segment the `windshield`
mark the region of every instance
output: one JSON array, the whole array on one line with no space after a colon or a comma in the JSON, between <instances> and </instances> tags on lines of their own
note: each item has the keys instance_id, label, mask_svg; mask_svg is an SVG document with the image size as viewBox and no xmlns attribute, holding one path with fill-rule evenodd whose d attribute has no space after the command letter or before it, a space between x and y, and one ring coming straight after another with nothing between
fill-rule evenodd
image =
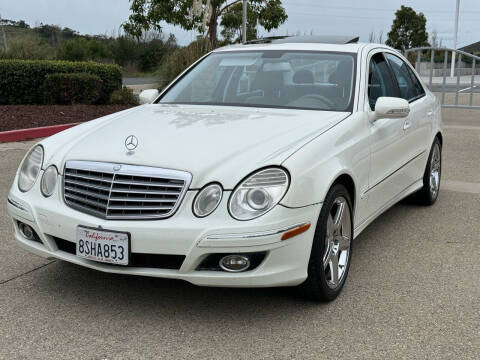
<instances>
[{"instance_id":1,"label":"windshield","mask_svg":"<svg viewBox=\"0 0 480 360\"><path fill-rule=\"evenodd\" d=\"M245 106L307 109L337 111L351 111L353 106L353 96L355 65L355 55L348 53L316 52L309 51L239 51L212 53L200 62L163 94L158 103Z\"/></svg>"}]
</instances>

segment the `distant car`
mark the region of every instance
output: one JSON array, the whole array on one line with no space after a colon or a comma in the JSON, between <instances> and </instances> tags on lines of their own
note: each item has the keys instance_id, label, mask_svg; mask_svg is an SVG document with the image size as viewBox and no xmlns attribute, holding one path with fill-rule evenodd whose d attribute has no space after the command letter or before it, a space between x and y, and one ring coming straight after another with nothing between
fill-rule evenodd
<instances>
[{"instance_id":1,"label":"distant car","mask_svg":"<svg viewBox=\"0 0 480 360\"><path fill-rule=\"evenodd\" d=\"M160 94L155 90L144 91L140 97L144 105L82 124L44 140L30 150L22 162L8 197L8 209L14 220L15 237L22 247L41 256L59 259L106 272L179 279L206 286L245 287L299 286L307 297L325 301L334 299L344 287L352 257L352 241L378 216L401 199L411 195L426 206L436 202L440 186L442 138L440 105L405 58L389 47L336 38L325 39L300 37L281 39L221 48L210 53L188 69Z\"/></svg>"}]
</instances>

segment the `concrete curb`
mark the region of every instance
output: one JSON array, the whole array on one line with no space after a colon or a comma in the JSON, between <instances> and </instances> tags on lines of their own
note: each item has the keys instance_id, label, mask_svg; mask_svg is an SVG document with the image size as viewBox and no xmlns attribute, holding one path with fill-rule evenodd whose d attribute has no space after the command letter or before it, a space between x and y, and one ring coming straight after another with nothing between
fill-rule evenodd
<instances>
[{"instance_id":1,"label":"concrete curb","mask_svg":"<svg viewBox=\"0 0 480 360\"><path fill-rule=\"evenodd\" d=\"M41 138L50 136L74 126L80 123L72 123L70 124L66 124L34 128L15 130L0 132L0 143L12 142L19 141L23 141L31 139Z\"/></svg>"}]
</instances>

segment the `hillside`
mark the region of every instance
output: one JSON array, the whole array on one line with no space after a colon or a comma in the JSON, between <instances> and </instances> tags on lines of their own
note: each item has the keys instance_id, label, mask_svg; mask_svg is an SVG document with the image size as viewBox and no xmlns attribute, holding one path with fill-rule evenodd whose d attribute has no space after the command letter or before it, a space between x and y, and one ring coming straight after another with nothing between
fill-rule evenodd
<instances>
[{"instance_id":1,"label":"hillside","mask_svg":"<svg viewBox=\"0 0 480 360\"><path fill-rule=\"evenodd\" d=\"M72 29L59 27L55 25L41 24L35 27L31 27L22 20L18 21L3 19L0 22L0 59L53 59L73 61L93 61L118 64L123 69L125 74L132 74L140 72L154 72L159 66L164 56L177 48L176 38L172 35L166 36L161 32L150 32L140 39L136 39L122 34L117 37L101 35L83 35Z\"/></svg>"}]
</instances>

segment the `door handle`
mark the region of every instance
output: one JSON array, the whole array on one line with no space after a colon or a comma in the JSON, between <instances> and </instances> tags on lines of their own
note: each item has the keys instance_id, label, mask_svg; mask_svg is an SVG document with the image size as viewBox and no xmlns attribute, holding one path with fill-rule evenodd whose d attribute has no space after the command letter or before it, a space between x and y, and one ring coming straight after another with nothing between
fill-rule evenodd
<instances>
[{"instance_id":1,"label":"door handle","mask_svg":"<svg viewBox=\"0 0 480 360\"><path fill-rule=\"evenodd\" d=\"M428 117L431 117L433 114L433 110L430 110L427 114Z\"/></svg>"},{"instance_id":2,"label":"door handle","mask_svg":"<svg viewBox=\"0 0 480 360\"><path fill-rule=\"evenodd\" d=\"M408 129L412 126L412 122L410 120L406 120L404 123L403 128L404 131Z\"/></svg>"}]
</instances>

